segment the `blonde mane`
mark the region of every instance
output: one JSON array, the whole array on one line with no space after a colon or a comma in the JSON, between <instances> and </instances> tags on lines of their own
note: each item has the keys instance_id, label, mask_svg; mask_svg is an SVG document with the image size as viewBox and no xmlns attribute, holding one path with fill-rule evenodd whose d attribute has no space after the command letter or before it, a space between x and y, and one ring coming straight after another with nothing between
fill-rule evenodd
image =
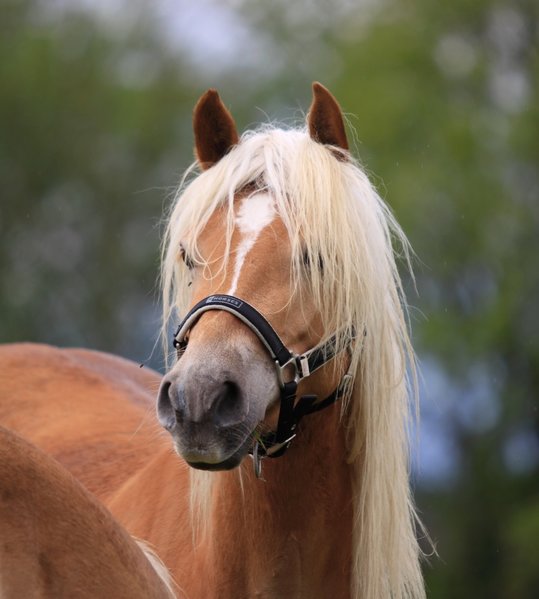
<instances>
[{"instance_id":1,"label":"blonde mane","mask_svg":"<svg viewBox=\"0 0 539 599\"><path fill-rule=\"evenodd\" d=\"M358 336L352 358L356 379L343 404L343 425L347 433L348 459L354 471L353 597L365 599L425 597L419 561L420 552L416 538L417 519L409 488L409 456L408 429L417 402L415 360L408 334L406 306L395 258L396 253L409 265L410 248L405 235L357 162L350 156L338 158L334 150L313 141L305 130L285 130L266 126L260 130L246 132L236 146L214 166L190 181L194 168L189 169L170 214L163 251L162 274L165 332L172 315L184 313L189 305L188 272L178 258L180 241L194 259L200 259L197 244L198 236L216 209L223 206L227 221L227 241L229 245L233 227L233 202L237 192L252 184L271 193L278 213L287 229L292 250L292 275L295 288L311 294L322 316L327 336L340 331L339 343L345 348L351 330ZM208 505L211 492L210 475L192 471L192 506ZM313 268L305 273L305 250L311 264L321 264L323 269Z\"/></svg>"}]
</instances>

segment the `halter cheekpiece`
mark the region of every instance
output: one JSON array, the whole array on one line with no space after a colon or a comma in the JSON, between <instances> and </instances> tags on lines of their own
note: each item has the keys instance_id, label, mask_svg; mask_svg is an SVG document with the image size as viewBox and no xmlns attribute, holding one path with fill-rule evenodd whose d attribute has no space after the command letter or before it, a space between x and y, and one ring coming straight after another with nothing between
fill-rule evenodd
<instances>
[{"instance_id":1,"label":"halter cheekpiece","mask_svg":"<svg viewBox=\"0 0 539 599\"><path fill-rule=\"evenodd\" d=\"M211 295L198 302L187 314L178 327L173 339L173 345L177 349L179 358L187 346L189 332L203 313L212 310L222 310L230 313L239 319L253 331L268 351L275 364L280 390L280 408L277 429L259 437L251 451L254 461L255 471L258 477L261 471L261 459L265 457L275 458L283 455L289 447L296 434L297 425L304 416L322 410L341 398L353 378L350 370L344 375L336 389L322 401L317 401L317 395L304 395L296 402L296 395L299 382L310 375L335 357L337 353L337 336L334 335L325 342L299 355L287 348L266 318L252 306L243 300L231 295ZM350 335L350 344L354 338L353 331Z\"/></svg>"}]
</instances>

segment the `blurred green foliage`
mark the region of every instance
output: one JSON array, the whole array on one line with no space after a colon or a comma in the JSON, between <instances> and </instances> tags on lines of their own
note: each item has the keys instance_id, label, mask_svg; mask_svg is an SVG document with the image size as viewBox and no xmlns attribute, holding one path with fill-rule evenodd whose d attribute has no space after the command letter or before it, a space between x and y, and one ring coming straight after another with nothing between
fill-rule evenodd
<instances>
[{"instance_id":1,"label":"blurred green foliage","mask_svg":"<svg viewBox=\"0 0 539 599\"><path fill-rule=\"evenodd\" d=\"M430 597L535 598L539 590L539 266L539 5L532 0L435 3L424 0L396 0L379 3L300 1L202 3L203 18L182 20L186 40L175 45L149 2L123 3L114 18L83 10L85 3L66 3L61 10L38 0L6 1L0 9L0 178L3 187L0 214L0 340L30 340L95 347L143 361L152 353L159 319L155 289L161 215L182 171L192 159L190 113L197 96L208 86L217 86L242 127L271 117L300 119L310 100L310 82L320 80L331 88L348 114L358 154L409 236L418 256L416 271L419 296L410 290L415 343L424 366L422 467L417 470L417 499L439 552L425 568ZM231 45L228 63L208 41L213 37ZM189 2L179 2L174 9L189 15ZM196 45L197 34L208 46ZM151 363L160 365L157 351Z\"/></svg>"},{"instance_id":2,"label":"blurred green foliage","mask_svg":"<svg viewBox=\"0 0 539 599\"><path fill-rule=\"evenodd\" d=\"M156 34L148 30L135 31L118 40L104 32L88 14L70 13L51 22L38 12L37 3L14 2L2 22L0 73L2 92L0 96L1 131L0 176L2 181L1 244L2 292L0 296L1 336L3 340L36 339L96 347L145 358L138 348L142 338L152 339L157 329L157 316L151 310L158 260L158 224L164 200L180 176L182 164L190 162L189 144L181 141L190 137L189 112L193 93L182 82L185 77L180 59L167 56Z\"/></svg>"}]
</instances>

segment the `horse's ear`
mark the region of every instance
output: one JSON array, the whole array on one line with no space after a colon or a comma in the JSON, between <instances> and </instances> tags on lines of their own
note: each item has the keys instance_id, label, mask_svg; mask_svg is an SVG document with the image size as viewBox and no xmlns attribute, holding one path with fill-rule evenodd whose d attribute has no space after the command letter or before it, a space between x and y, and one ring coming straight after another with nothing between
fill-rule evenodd
<instances>
[{"instance_id":1,"label":"horse's ear","mask_svg":"<svg viewBox=\"0 0 539 599\"><path fill-rule=\"evenodd\" d=\"M230 113L222 102L216 90L210 88L198 101L193 112L193 124L195 140L195 154L202 168L206 170L221 159L239 139L234 120Z\"/></svg>"},{"instance_id":2,"label":"horse's ear","mask_svg":"<svg viewBox=\"0 0 539 599\"><path fill-rule=\"evenodd\" d=\"M312 87L313 91L313 100L308 114L307 121L311 138L318 142L323 144L336 146L344 150L349 148L341 109L337 101L331 93L322 85L318 82L314 82Z\"/></svg>"}]
</instances>

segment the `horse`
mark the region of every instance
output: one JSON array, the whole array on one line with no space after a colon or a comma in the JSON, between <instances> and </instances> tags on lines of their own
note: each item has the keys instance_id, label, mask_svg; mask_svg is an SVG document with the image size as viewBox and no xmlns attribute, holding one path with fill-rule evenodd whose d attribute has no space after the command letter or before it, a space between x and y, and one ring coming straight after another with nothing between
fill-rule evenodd
<instances>
[{"instance_id":1,"label":"horse","mask_svg":"<svg viewBox=\"0 0 539 599\"><path fill-rule=\"evenodd\" d=\"M102 505L56 461L7 429L0 427L0 594L5 599L52 597L56 599L110 597L130 599L171 599L175 596L171 584L146 548L137 544Z\"/></svg>"},{"instance_id":2,"label":"horse","mask_svg":"<svg viewBox=\"0 0 539 599\"><path fill-rule=\"evenodd\" d=\"M395 257L399 255L409 264L411 251L406 236L349 149L342 112L336 98L321 84L313 83L313 98L304 129L282 129L268 124L239 136L233 117L213 88L200 97L193 114L196 161L187 171L168 216L162 254L163 337L181 315L172 343L178 357L159 385L156 416L170 440L149 429L147 410L124 395L119 409L98 398L104 387L116 388L114 359L99 356L100 370L107 371L106 385L94 368L92 374L94 390L86 392L87 412L79 421L77 397L62 425L71 427L68 454L78 457L63 462L78 475L90 466L86 482L131 534L150 543L169 569L183 596L191 598L347 597L356 599L425 598L417 535L424 532L415 510L409 484L409 427L417 409L415 358L409 337L406 303ZM57 430L52 441L40 431L41 445L63 460L63 439ZM58 413L59 395L44 387L43 409ZM90 464L101 443L116 457L109 463ZM143 386L134 365L119 370L120 379L132 376L132 388ZM44 376L64 376L67 387L76 381L67 368ZM28 430L28 413L17 421L22 435ZM120 474L115 468L125 456L132 456ZM42 369L48 370L48 350L43 350ZM79 452L77 434L88 441ZM11 402L6 412L19 410ZM106 441L114 430L114 442Z\"/></svg>"}]
</instances>

